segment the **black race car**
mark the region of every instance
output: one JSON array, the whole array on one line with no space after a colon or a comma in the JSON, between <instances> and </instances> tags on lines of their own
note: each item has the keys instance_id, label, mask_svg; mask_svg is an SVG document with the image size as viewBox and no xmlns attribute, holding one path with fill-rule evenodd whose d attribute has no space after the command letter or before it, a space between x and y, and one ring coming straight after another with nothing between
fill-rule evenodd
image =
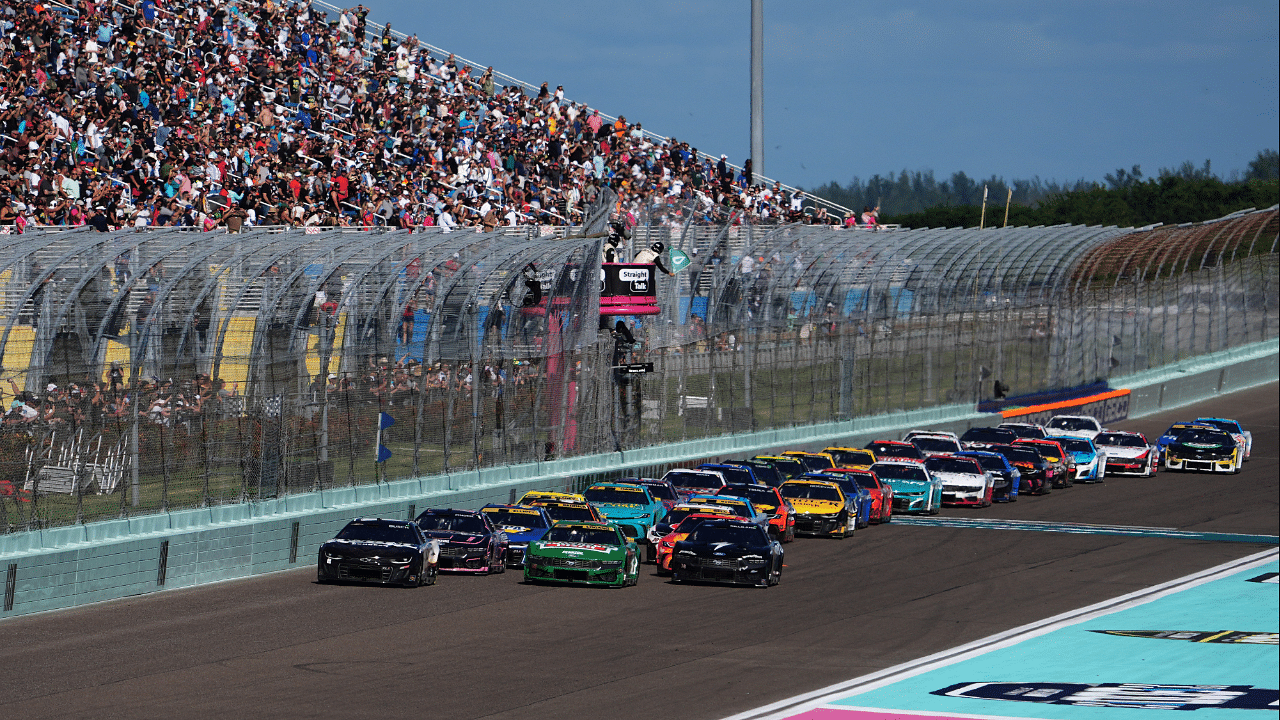
<instances>
[{"instance_id":1,"label":"black race car","mask_svg":"<svg viewBox=\"0 0 1280 720\"><path fill-rule=\"evenodd\" d=\"M486 513L476 511L432 508L426 510L416 518L416 523L427 537L437 539L441 543L440 558L440 568L484 574L505 572L509 542L507 536L494 525Z\"/></svg>"},{"instance_id":2,"label":"black race car","mask_svg":"<svg viewBox=\"0 0 1280 720\"><path fill-rule=\"evenodd\" d=\"M991 445L988 451L1003 455L1021 473L1019 494L1044 495L1051 493L1051 482L1053 471L1051 464L1033 449L1024 446L1006 445Z\"/></svg>"},{"instance_id":3,"label":"black race car","mask_svg":"<svg viewBox=\"0 0 1280 720\"><path fill-rule=\"evenodd\" d=\"M704 521L684 540L676 543L672 550L672 582L699 581L752 585L765 588L779 583L784 560L784 551L781 543L772 539L760 525L750 522L735 520L708 519Z\"/></svg>"},{"instance_id":4,"label":"black race car","mask_svg":"<svg viewBox=\"0 0 1280 720\"><path fill-rule=\"evenodd\" d=\"M1018 439L1019 435L1009 428L974 427L967 430L959 439L962 446L968 450L989 450L996 445L1006 445L1011 444Z\"/></svg>"},{"instance_id":5,"label":"black race car","mask_svg":"<svg viewBox=\"0 0 1280 720\"><path fill-rule=\"evenodd\" d=\"M317 579L319 583L346 581L404 585L410 587L435 584L440 547L439 541L428 539L415 523L409 521L374 518L360 518L350 522L331 540L323 544L318 551Z\"/></svg>"}]
</instances>

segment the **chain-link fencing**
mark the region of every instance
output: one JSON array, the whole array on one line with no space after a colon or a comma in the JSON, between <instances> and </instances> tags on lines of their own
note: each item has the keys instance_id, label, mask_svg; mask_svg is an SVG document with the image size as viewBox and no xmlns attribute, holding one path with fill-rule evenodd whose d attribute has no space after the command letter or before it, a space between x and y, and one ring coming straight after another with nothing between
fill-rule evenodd
<instances>
[{"instance_id":1,"label":"chain-link fencing","mask_svg":"<svg viewBox=\"0 0 1280 720\"><path fill-rule=\"evenodd\" d=\"M1140 230L1088 227L874 231L825 227L642 222L619 246L624 256L662 242L664 268L682 253L678 273L656 275L656 315L601 316L603 217L586 228L507 228L495 233L259 228L244 233L47 231L0 237L0 283L5 322L0 335L0 376L7 412L0 426L0 531L15 531L174 509L242 502L342 486L634 448L719 434L807 424L989 398L998 380L1014 394L1083 384L1277 336L1277 212L1274 208L1198 225Z\"/></svg>"}]
</instances>

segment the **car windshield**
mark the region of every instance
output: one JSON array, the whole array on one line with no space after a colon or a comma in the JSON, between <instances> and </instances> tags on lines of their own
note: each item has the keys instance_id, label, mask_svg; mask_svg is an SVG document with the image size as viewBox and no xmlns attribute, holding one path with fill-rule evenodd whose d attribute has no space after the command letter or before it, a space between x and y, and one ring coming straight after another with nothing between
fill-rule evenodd
<instances>
[{"instance_id":1,"label":"car windshield","mask_svg":"<svg viewBox=\"0 0 1280 720\"><path fill-rule=\"evenodd\" d=\"M926 461L925 468L931 472L941 472L967 474L980 474L980 470L975 464L973 460L957 458L950 458L934 457Z\"/></svg>"},{"instance_id":2,"label":"car windshield","mask_svg":"<svg viewBox=\"0 0 1280 720\"><path fill-rule=\"evenodd\" d=\"M593 487L587 489L584 494L587 500L594 503L621 504L648 504L649 500L643 489L636 489L605 487Z\"/></svg>"},{"instance_id":3,"label":"car windshield","mask_svg":"<svg viewBox=\"0 0 1280 720\"><path fill-rule=\"evenodd\" d=\"M599 519L590 507L583 505L555 504L557 505L549 505L544 508L552 519L557 521L568 520L597 520Z\"/></svg>"},{"instance_id":4,"label":"car windshield","mask_svg":"<svg viewBox=\"0 0 1280 720\"><path fill-rule=\"evenodd\" d=\"M778 502L774 489L756 485L735 485L735 486L723 488L720 492L726 495L734 495L747 498L754 505L762 505L776 506Z\"/></svg>"},{"instance_id":5,"label":"car windshield","mask_svg":"<svg viewBox=\"0 0 1280 720\"><path fill-rule=\"evenodd\" d=\"M867 447L875 454L877 458L900 458L923 459L923 454L913 445L909 444L873 443Z\"/></svg>"},{"instance_id":6,"label":"car windshield","mask_svg":"<svg viewBox=\"0 0 1280 720\"><path fill-rule=\"evenodd\" d=\"M690 534L689 540L695 542L714 543L730 543L744 545L764 545L768 543L759 528L739 525L727 525L715 524L713 525L701 525Z\"/></svg>"},{"instance_id":7,"label":"car windshield","mask_svg":"<svg viewBox=\"0 0 1280 720\"><path fill-rule=\"evenodd\" d=\"M419 544L418 536L408 524L398 524L350 522L337 534L336 539L344 540L409 544Z\"/></svg>"},{"instance_id":8,"label":"car windshield","mask_svg":"<svg viewBox=\"0 0 1280 720\"><path fill-rule=\"evenodd\" d=\"M1035 463L1041 459L1040 454L1034 450L1023 447L1012 446L997 447L993 450L1003 455L1011 462L1024 462Z\"/></svg>"},{"instance_id":9,"label":"car windshield","mask_svg":"<svg viewBox=\"0 0 1280 720\"><path fill-rule=\"evenodd\" d=\"M878 487L874 475L867 473L844 473L845 476L849 477L859 485L864 488L871 489L877 489Z\"/></svg>"},{"instance_id":10,"label":"car windshield","mask_svg":"<svg viewBox=\"0 0 1280 720\"><path fill-rule=\"evenodd\" d=\"M710 473L672 470L663 477L677 487L684 488L721 488L725 483L721 477Z\"/></svg>"},{"instance_id":11,"label":"car windshield","mask_svg":"<svg viewBox=\"0 0 1280 720\"><path fill-rule=\"evenodd\" d=\"M1177 437L1177 443L1182 444L1213 445L1225 445L1234 444L1235 440L1228 435L1217 430L1212 430L1207 429L1193 429L1185 431Z\"/></svg>"},{"instance_id":12,"label":"car windshield","mask_svg":"<svg viewBox=\"0 0 1280 720\"><path fill-rule=\"evenodd\" d=\"M1196 420L1197 423L1212 426L1228 433L1238 433L1239 429L1238 424L1233 421L1220 420L1201 418Z\"/></svg>"},{"instance_id":13,"label":"car windshield","mask_svg":"<svg viewBox=\"0 0 1280 720\"><path fill-rule=\"evenodd\" d=\"M1059 458L1062 454L1060 450L1052 445L1046 445L1037 443L1027 445L1041 456L1047 458Z\"/></svg>"},{"instance_id":14,"label":"car windshield","mask_svg":"<svg viewBox=\"0 0 1280 720\"><path fill-rule=\"evenodd\" d=\"M544 528L549 525L540 513L507 509L484 510L495 525L506 527Z\"/></svg>"},{"instance_id":15,"label":"car windshield","mask_svg":"<svg viewBox=\"0 0 1280 720\"><path fill-rule=\"evenodd\" d=\"M424 514L416 520L423 531L447 531L477 534L486 532L485 524L479 517L470 515L436 514Z\"/></svg>"},{"instance_id":16,"label":"car windshield","mask_svg":"<svg viewBox=\"0 0 1280 720\"><path fill-rule=\"evenodd\" d=\"M982 456L965 456L973 458L983 469L988 470L1002 471L1006 469L1005 462L1001 457L993 455L986 455Z\"/></svg>"},{"instance_id":17,"label":"car windshield","mask_svg":"<svg viewBox=\"0 0 1280 720\"><path fill-rule=\"evenodd\" d=\"M1027 425L1021 425L1019 426L1007 426L1007 429L1014 433L1015 439L1019 438L1042 439L1047 436L1042 427Z\"/></svg>"},{"instance_id":18,"label":"car windshield","mask_svg":"<svg viewBox=\"0 0 1280 720\"><path fill-rule=\"evenodd\" d=\"M675 500L679 498L671 486L664 484L646 484L645 487L649 490L650 494L654 499L661 500Z\"/></svg>"},{"instance_id":19,"label":"car windshield","mask_svg":"<svg viewBox=\"0 0 1280 720\"><path fill-rule=\"evenodd\" d=\"M732 483L755 483L755 480L750 470L744 467L720 466L714 469L722 474L727 482Z\"/></svg>"},{"instance_id":20,"label":"car windshield","mask_svg":"<svg viewBox=\"0 0 1280 720\"><path fill-rule=\"evenodd\" d=\"M966 431L961 437L961 442L1005 443L1009 443L1017 439L1018 435L1012 429L994 428L972 428Z\"/></svg>"},{"instance_id":21,"label":"car windshield","mask_svg":"<svg viewBox=\"0 0 1280 720\"><path fill-rule=\"evenodd\" d=\"M706 500L707 503L717 505L728 508L736 514L747 517L754 514L748 509L748 505L743 500L730 497L721 496L713 500Z\"/></svg>"},{"instance_id":22,"label":"car windshield","mask_svg":"<svg viewBox=\"0 0 1280 720\"><path fill-rule=\"evenodd\" d=\"M673 530L673 532L682 533L690 533L699 525L706 520L711 518L703 517L685 517Z\"/></svg>"},{"instance_id":23,"label":"car windshield","mask_svg":"<svg viewBox=\"0 0 1280 720\"><path fill-rule=\"evenodd\" d=\"M870 468L880 479L885 481L894 480L928 481L927 473L922 467L911 465L905 465L878 463Z\"/></svg>"},{"instance_id":24,"label":"car windshield","mask_svg":"<svg viewBox=\"0 0 1280 720\"><path fill-rule=\"evenodd\" d=\"M1076 439L1060 439L1056 441L1065 447L1069 452L1088 453L1094 452L1094 449L1088 441Z\"/></svg>"},{"instance_id":25,"label":"car windshield","mask_svg":"<svg viewBox=\"0 0 1280 720\"><path fill-rule=\"evenodd\" d=\"M780 488L781 495L790 499L810 499L841 502L842 498L840 491L835 487L805 483L784 483Z\"/></svg>"},{"instance_id":26,"label":"car windshield","mask_svg":"<svg viewBox=\"0 0 1280 720\"><path fill-rule=\"evenodd\" d=\"M831 460L825 456L819 455L799 455L794 457L802 463L807 468L809 472L815 472L832 468Z\"/></svg>"},{"instance_id":27,"label":"car windshield","mask_svg":"<svg viewBox=\"0 0 1280 720\"><path fill-rule=\"evenodd\" d=\"M950 452L956 452L960 450L959 446L954 440L941 438L917 437L911 439L911 443L922 451L939 453Z\"/></svg>"},{"instance_id":28,"label":"car windshield","mask_svg":"<svg viewBox=\"0 0 1280 720\"><path fill-rule=\"evenodd\" d=\"M1121 433L1103 433L1097 437L1095 441L1097 445L1102 445L1116 447L1146 447L1148 443L1140 436Z\"/></svg>"},{"instance_id":29,"label":"car windshield","mask_svg":"<svg viewBox=\"0 0 1280 720\"><path fill-rule=\"evenodd\" d=\"M766 485L771 487L775 487L783 482L785 478L771 463L760 461L751 461L748 463L752 467L755 473L757 481L762 482Z\"/></svg>"},{"instance_id":30,"label":"car windshield","mask_svg":"<svg viewBox=\"0 0 1280 720\"><path fill-rule=\"evenodd\" d=\"M677 508L668 511L660 522L670 525L677 525L691 514L698 513L709 512L708 510L700 509Z\"/></svg>"},{"instance_id":31,"label":"car windshield","mask_svg":"<svg viewBox=\"0 0 1280 720\"><path fill-rule=\"evenodd\" d=\"M1087 418L1065 417L1058 417L1050 420L1047 427L1057 429L1071 431L1090 431L1098 429L1097 423L1091 419Z\"/></svg>"},{"instance_id":32,"label":"car windshield","mask_svg":"<svg viewBox=\"0 0 1280 720\"><path fill-rule=\"evenodd\" d=\"M544 542L563 542L589 544L621 545L615 530L600 528L566 527L553 527L544 538Z\"/></svg>"},{"instance_id":33,"label":"car windshield","mask_svg":"<svg viewBox=\"0 0 1280 720\"><path fill-rule=\"evenodd\" d=\"M864 450L828 450L827 452L832 455L838 467L868 466L874 463L875 459L874 455L870 451Z\"/></svg>"}]
</instances>

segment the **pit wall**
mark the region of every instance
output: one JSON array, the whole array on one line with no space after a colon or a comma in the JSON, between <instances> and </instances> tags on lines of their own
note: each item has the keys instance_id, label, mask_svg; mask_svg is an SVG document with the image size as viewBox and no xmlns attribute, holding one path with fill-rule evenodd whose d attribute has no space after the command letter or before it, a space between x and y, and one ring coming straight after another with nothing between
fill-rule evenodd
<instances>
[{"instance_id":1,"label":"pit wall","mask_svg":"<svg viewBox=\"0 0 1280 720\"><path fill-rule=\"evenodd\" d=\"M476 508L487 503L509 502L528 489L576 489L595 479L658 475L670 467L719 458L743 457L781 449L818 449L830 445L861 446L877 438L896 438L909 429L919 427L956 431L1000 422L1000 415L974 412L972 405L953 405L831 423L717 437L627 451L302 494L265 502L210 507L0 536L0 576L5 584L0 619L125 597L309 566L319 546L355 516L408 518L428 507ZM1141 417L1280 379L1280 339L1199 357L1135 375L1111 379L1112 387L1130 389L1129 417Z\"/></svg>"}]
</instances>

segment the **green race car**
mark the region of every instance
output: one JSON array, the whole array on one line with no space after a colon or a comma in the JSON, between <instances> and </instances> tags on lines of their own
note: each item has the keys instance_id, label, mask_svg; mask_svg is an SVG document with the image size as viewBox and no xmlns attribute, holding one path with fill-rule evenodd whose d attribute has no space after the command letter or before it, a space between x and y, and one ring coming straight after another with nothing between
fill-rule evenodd
<instances>
[{"instance_id":1,"label":"green race car","mask_svg":"<svg viewBox=\"0 0 1280 720\"><path fill-rule=\"evenodd\" d=\"M555 523L542 539L530 543L525 557L524 578L526 582L576 583L622 587L637 584L640 563L638 547L635 541L625 537L613 523L563 521Z\"/></svg>"}]
</instances>

